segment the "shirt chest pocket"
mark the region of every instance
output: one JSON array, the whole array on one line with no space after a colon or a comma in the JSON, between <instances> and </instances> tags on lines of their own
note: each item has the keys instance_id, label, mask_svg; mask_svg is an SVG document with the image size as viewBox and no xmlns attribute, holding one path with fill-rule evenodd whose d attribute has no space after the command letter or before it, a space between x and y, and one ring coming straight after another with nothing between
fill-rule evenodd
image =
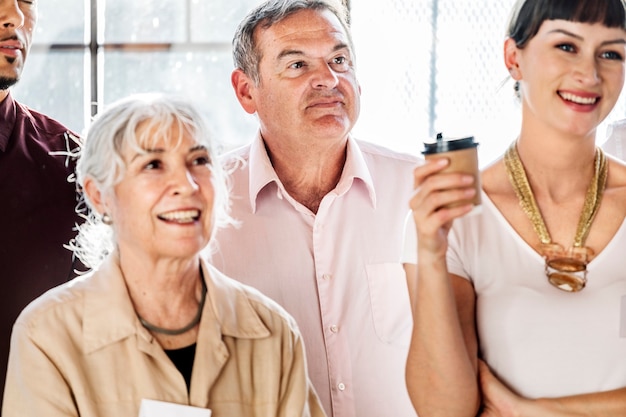
<instances>
[{"instance_id":1,"label":"shirt chest pocket","mask_svg":"<svg viewBox=\"0 0 626 417\"><path fill-rule=\"evenodd\" d=\"M409 345L412 326L412 318L404 268L400 263L380 263L378 264L370 264L366 267L375 332L380 340L384 343L400 347L405 347Z\"/></svg>"}]
</instances>

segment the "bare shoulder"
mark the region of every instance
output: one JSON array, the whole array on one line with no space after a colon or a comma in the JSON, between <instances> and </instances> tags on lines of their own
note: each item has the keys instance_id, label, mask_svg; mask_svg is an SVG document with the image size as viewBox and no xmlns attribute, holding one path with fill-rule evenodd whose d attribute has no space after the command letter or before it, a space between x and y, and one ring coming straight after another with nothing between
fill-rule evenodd
<instances>
[{"instance_id":1,"label":"bare shoulder","mask_svg":"<svg viewBox=\"0 0 626 417\"><path fill-rule=\"evenodd\" d=\"M625 162L610 155L607 155L607 159L609 164L609 174L607 182L607 188L617 188L626 187L626 162Z\"/></svg>"},{"instance_id":2,"label":"bare shoulder","mask_svg":"<svg viewBox=\"0 0 626 417\"><path fill-rule=\"evenodd\" d=\"M626 164L622 161L611 156L607 155L609 166L607 182L606 188L602 197L602 203L590 232L587 245L592 248L598 253L606 246L615 235L622 225L626 216Z\"/></svg>"},{"instance_id":3,"label":"bare shoulder","mask_svg":"<svg viewBox=\"0 0 626 417\"><path fill-rule=\"evenodd\" d=\"M620 213L618 214L626 215L626 162L609 155L607 157L609 164L609 171L607 180L607 184L603 198L611 202L613 207Z\"/></svg>"},{"instance_id":4,"label":"bare shoulder","mask_svg":"<svg viewBox=\"0 0 626 417\"><path fill-rule=\"evenodd\" d=\"M481 171L481 185L483 190L496 205L500 202L508 200L515 199L516 197L510 184L504 163L503 158L499 158Z\"/></svg>"},{"instance_id":5,"label":"bare shoulder","mask_svg":"<svg viewBox=\"0 0 626 417\"><path fill-rule=\"evenodd\" d=\"M521 209L517 195L510 182L503 158L499 158L483 170L481 178L483 190L500 213L517 233L531 246L536 239L536 235L532 226L523 210Z\"/></svg>"}]
</instances>

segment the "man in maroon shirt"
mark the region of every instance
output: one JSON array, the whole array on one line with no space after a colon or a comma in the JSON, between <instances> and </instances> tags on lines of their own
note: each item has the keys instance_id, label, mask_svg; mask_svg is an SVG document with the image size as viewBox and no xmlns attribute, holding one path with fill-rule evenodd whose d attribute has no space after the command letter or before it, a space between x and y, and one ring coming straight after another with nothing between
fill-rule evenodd
<instances>
[{"instance_id":1,"label":"man in maroon shirt","mask_svg":"<svg viewBox=\"0 0 626 417\"><path fill-rule=\"evenodd\" d=\"M14 101L8 89L19 80L30 46L36 20L36 2L20 0L16 1L0 1L0 394L4 392L4 383L8 356L11 328L20 311L33 299L48 289L65 281L74 276L72 252L63 247L74 235L74 226L80 219L76 212L77 195L74 183L67 180L74 173L74 160L62 152L75 150L77 145L71 133L59 123Z\"/></svg>"}]
</instances>

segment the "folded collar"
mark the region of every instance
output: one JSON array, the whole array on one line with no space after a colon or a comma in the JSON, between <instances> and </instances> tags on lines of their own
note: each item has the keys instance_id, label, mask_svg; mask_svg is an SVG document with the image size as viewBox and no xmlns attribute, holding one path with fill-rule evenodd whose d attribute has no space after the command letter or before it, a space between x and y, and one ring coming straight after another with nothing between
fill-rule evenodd
<instances>
[{"instance_id":1,"label":"folded collar","mask_svg":"<svg viewBox=\"0 0 626 417\"><path fill-rule=\"evenodd\" d=\"M6 98L2 101L0 103L0 151L4 152L5 151L14 128L16 117L16 106L10 92L9 93Z\"/></svg>"},{"instance_id":2,"label":"folded collar","mask_svg":"<svg viewBox=\"0 0 626 417\"><path fill-rule=\"evenodd\" d=\"M272 182L275 182L280 191L286 194L284 187L277 175L272 165L262 138L259 132L250 147L249 164L249 193L250 203L253 213L256 212L257 200L260 191ZM356 140L348 136L347 145L346 161L339 181L335 189L336 195L343 195L350 189L356 179L360 180L367 188L371 204L375 209L376 205L376 194L372 177L364 157Z\"/></svg>"},{"instance_id":3,"label":"folded collar","mask_svg":"<svg viewBox=\"0 0 626 417\"><path fill-rule=\"evenodd\" d=\"M85 313L83 329L85 351L89 353L134 335L144 338L148 342L152 341L152 336L140 323L133 306L120 268L118 254L114 253L108 257L98 270L78 280L91 280L85 299ZM226 277L210 265L201 260L207 289L207 298L202 315L201 323L215 322L223 335L239 338L263 338L271 334L250 302L245 291L240 284ZM205 326L201 326L201 334Z\"/></svg>"}]
</instances>

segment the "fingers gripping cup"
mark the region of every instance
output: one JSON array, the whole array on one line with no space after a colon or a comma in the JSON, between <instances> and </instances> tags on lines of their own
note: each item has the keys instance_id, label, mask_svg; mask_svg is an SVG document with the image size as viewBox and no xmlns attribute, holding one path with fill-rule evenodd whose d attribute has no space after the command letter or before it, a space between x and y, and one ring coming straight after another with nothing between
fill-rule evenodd
<instances>
[{"instance_id":1,"label":"fingers gripping cup","mask_svg":"<svg viewBox=\"0 0 626 417\"><path fill-rule=\"evenodd\" d=\"M469 203L470 201L475 207L472 212L477 211L481 203L481 192L477 150L478 145L473 136L462 138L451 138L447 139L443 137L442 133L438 133L435 142L425 142L423 153L425 160L430 160L442 158L447 158L450 162L448 166L440 172L457 172L469 174L474 176L474 185L476 193L473 199L459 202L446 207L453 207Z\"/></svg>"}]
</instances>

